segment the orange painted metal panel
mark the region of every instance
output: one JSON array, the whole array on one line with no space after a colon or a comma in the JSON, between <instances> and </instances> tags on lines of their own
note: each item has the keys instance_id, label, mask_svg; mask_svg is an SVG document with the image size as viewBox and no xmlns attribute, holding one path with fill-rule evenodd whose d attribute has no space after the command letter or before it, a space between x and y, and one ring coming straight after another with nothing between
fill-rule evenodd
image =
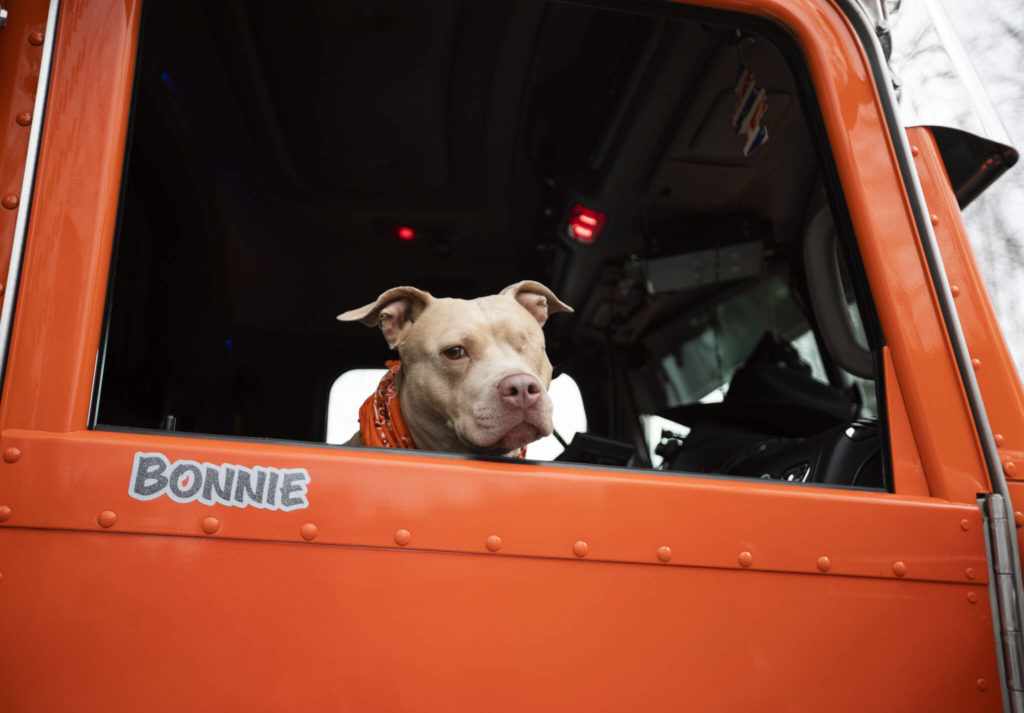
<instances>
[{"instance_id":1,"label":"orange painted metal panel","mask_svg":"<svg viewBox=\"0 0 1024 713\"><path fill-rule=\"evenodd\" d=\"M409 532L407 548L470 553L487 552L487 538L499 536L501 554L576 560L575 543L586 542L586 559L645 563L658 561L658 548L668 546L672 553L669 565L741 569L740 553L748 552L754 569L817 574L819 557L829 557L831 574L898 579L894 563L904 562L903 578L964 583L987 581L980 512L976 506L936 502L928 498L763 482L756 479L677 477L641 472L600 472L543 464L480 462L467 459L132 434L87 432L57 436L23 431L4 431L2 441L0 504L8 509L5 527L102 530L101 513L113 513L110 531L202 537L205 518L218 518L216 537L301 543L305 524L315 526L314 542L369 547L395 547L398 530ZM187 502L174 501L167 486L145 501L130 495L135 453L162 453L169 461L308 472L307 507L284 511L200 502L197 494ZM180 492L193 489L185 474L175 484Z\"/></svg>"},{"instance_id":2,"label":"orange painted metal panel","mask_svg":"<svg viewBox=\"0 0 1024 713\"><path fill-rule=\"evenodd\" d=\"M1024 390L1003 336L969 241L959 209L934 138L926 127L908 129L908 137L915 151L916 165L932 218L935 233L953 295L989 420L1004 467L1005 474L1011 478L1024 478L1024 458L1020 455L1024 448Z\"/></svg>"},{"instance_id":3,"label":"orange painted metal panel","mask_svg":"<svg viewBox=\"0 0 1024 713\"><path fill-rule=\"evenodd\" d=\"M0 606L20 616L0 619L1 640L19 643L0 671L6 711L73 710L525 710L968 710L1000 710L994 647L976 632L992 627L985 588L964 585L617 563L322 546L5 529L0 538L7 552ZM34 621L31 637L16 621Z\"/></svg>"},{"instance_id":4,"label":"orange painted metal panel","mask_svg":"<svg viewBox=\"0 0 1024 713\"><path fill-rule=\"evenodd\" d=\"M892 362L891 353L888 347L883 347L883 360L885 371L884 381L886 398L886 411L890 430L891 460L893 471L894 491L901 494L926 496L930 494L912 429Z\"/></svg>"},{"instance_id":5,"label":"orange painted metal panel","mask_svg":"<svg viewBox=\"0 0 1024 713\"><path fill-rule=\"evenodd\" d=\"M24 2L5 6L10 12L7 24L0 33L0 67L7 76L7 81L0 81L0 155L3 159L0 163L0 293L5 293L6 286L1 283L6 280L18 211L23 209L21 193L31 125L34 119L33 113L42 54L42 34L44 30L48 3L44 2Z\"/></svg>"},{"instance_id":6,"label":"orange painted metal panel","mask_svg":"<svg viewBox=\"0 0 1024 713\"><path fill-rule=\"evenodd\" d=\"M129 110L140 7L138 0L114 1L65 0L61 4L47 109L38 164L35 192L41 198L32 209L0 414L3 423L29 424L52 431L71 431L86 426L101 326L111 246L115 226Z\"/></svg>"},{"instance_id":7,"label":"orange painted metal panel","mask_svg":"<svg viewBox=\"0 0 1024 713\"><path fill-rule=\"evenodd\" d=\"M1000 698L976 686L997 677L980 512L974 507L890 494L639 473L597 473L551 466L151 435L90 432L60 435L7 430L2 439L4 588L0 589L0 610L20 613L0 620L0 638L22 642L17 663L0 672L0 685L15 692L11 710L71 706L101 699L110 708L175 707L453 709L475 706L512 711L526 706L612 710L634 705L661 711L687 704L719 708L861 708L865 705L954 705L997 710ZM288 512L175 502L165 493L144 503L129 496L134 455L140 448L178 460L308 470L308 507ZM46 671L47 686L25 685L39 673ZM239 686L240 679L273 685Z\"/></svg>"}]
</instances>

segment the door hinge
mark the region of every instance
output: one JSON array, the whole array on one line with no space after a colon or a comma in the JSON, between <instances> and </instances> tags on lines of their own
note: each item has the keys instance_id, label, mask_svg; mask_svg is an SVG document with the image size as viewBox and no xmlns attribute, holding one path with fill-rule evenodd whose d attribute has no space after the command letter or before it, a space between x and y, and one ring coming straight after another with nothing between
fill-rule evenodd
<instances>
[{"instance_id":1,"label":"door hinge","mask_svg":"<svg viewBox=\"0 0 1024 713\"><path fill-rule=\"evenodd\" d=\"M1016 585L1015 569L1020 566L1015 557L1016 549L1011 538L1016 537L1015 522L1007 517L1007 510L1004 498L998 494L990 494L985 497L985 506L989 526L990 572L998 618L999 635L1006 686L1011 712L1024 713L1024 638L1022 634L1018 599L1020 595Z\"/></svg>"}]
</instances>

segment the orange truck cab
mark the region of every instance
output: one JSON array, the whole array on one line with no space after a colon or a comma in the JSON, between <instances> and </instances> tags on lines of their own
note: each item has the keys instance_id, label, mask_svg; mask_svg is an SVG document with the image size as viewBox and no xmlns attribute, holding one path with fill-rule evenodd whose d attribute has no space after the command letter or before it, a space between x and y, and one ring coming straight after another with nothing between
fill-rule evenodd
<instances>
[{"instance_id":1,"label":"orange truck cab","mask_svg":"<svg viewBox=\"0 0 1024 713\"><path fill-rule=\"evenodd\" d=\"M1024 710L1019 542L1024 491L1024 394L970 248L960 210L1017 160L1012 147L950 126L905 125L891 63L898 56L884 4L849 0L329 1L4 0L0 47L0 237L2 388L0 403L0 708L6 711L127 710L564 710L597 711ZM542 281L575 310L546 323L547 350L566 398L555 397L555 438L514 459L345 445L356 410L368 392L331 388L393 358L379 332L334 319L395 285L414 285L438 296L477 297L524 279Z\"/></svg>"}]
</instances>

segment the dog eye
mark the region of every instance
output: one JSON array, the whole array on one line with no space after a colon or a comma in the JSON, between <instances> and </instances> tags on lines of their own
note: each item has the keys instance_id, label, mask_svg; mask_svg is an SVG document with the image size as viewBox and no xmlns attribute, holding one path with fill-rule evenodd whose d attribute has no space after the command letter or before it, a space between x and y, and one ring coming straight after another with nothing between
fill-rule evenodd
<instances>
[{"instance_id":1,"label":"dog eye","mask_svg":"<svg viewBox=\"0 0 1024 713\"><path fill-rule=\"evenodd\" d=\"M442 354L447 358L451 360L457 360L467 356L466 351L464 347L460 346L454 346L443 350Z\"/></svg>"}]
</instances>

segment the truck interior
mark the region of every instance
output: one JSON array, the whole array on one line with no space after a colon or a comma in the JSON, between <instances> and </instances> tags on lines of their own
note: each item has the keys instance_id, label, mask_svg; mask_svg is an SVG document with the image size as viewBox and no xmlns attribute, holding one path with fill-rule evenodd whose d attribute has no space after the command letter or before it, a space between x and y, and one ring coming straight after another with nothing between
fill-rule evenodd
<instances>
[{"instance_id":1,"label":"truck interior","mask_svg":"<svg viewBox=\"0 0 1024 713\"><path fill-rule=\"evenodd\" d=\"M119 218L92 414L92 427L324 443L330 385L349 369L382 367L393 355L378 332L334 319L395 285L414 285L437 296L473 298L527 278L549 285L576 312L553 316L545 327L551 363L580 386L589 432L565 435L564 462L891 490L880 355L883 342L810 79L795 43L783 30L755 17L657 2L628 13L615 4L506 0L374 1L297 0L286 8L264 1L149 1L144 10Z\"/></svg>"}]
</instances>

